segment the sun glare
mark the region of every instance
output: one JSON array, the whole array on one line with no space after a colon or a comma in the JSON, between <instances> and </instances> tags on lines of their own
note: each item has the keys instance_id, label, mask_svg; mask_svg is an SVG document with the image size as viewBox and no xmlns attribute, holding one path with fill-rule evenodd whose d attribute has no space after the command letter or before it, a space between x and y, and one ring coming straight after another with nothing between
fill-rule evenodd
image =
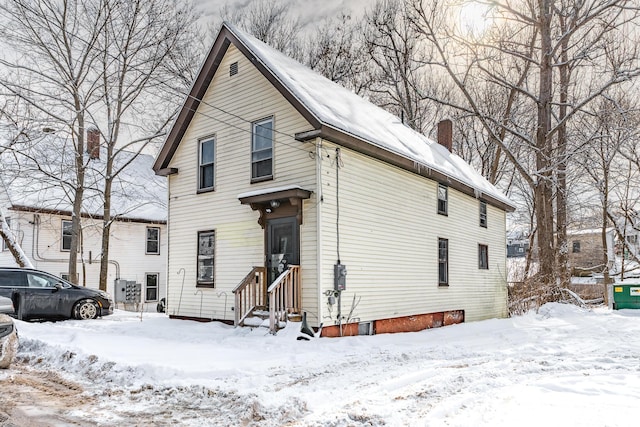
<instances>
[{"instance_id":1,"label":"sun glare","mask_svg":"<svg viewBox=\"0 0 640 427\"><path fill-rule=\"evenodd\" d=\"M473 1L468 1L461 5L459 15L460 23L460 27L465 36L471 36L475 38L481 37L485 33L492 23L492 19L489 5Z\"/></svg>"}]
</instances>

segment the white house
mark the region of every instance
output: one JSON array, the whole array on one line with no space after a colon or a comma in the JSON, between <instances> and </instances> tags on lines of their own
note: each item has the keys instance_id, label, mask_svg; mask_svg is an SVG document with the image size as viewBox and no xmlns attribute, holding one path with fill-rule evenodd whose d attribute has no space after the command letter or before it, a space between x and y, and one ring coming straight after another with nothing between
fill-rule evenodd
<instances>
[{"instance_id":1,"label":"white house","mask_svg":"<svg viewBox=\"0 0 640 427\"><path fill-rule=\"evenodd\" d=\"M311 327L321 327L324 336L416 330L451 323L506 316L505 213L515 208L509 200L458 156L451 153L451 121L439 124L439 139L447 148L409 129L397 118L289 58L232 25L224 23L153 166L157 174L169 177L169 219L168 313L175 318L215 319L242 324L255 324L255 315L268 311L272 330L288 317L306 311Z\"/></svg>"},{"instance_id":2,"label":"white house","mask_svg":"<svg viewBox=\"0 0 640 427\"><path fill-rule=\"evenodd\" d=\"M66 278L68 274L72 206L70 192L72 169L64 166L70 162L74 152L69 141L51 136L39 143L37 151L41 165L47 173L41 172L26 160L20 171L7 155L3 160L3 172L0 178L0 204L12 230L23 250L36 268ZM155 310L158 303L166 294L166 179L156 176L152 171L153 157L142 154L134 159L115 180L112 193L112 215L115 219L111 228L110 249L107 289L117 300L127 282L141 284L140 302L146 310ZM81 247L78 258L79 285L98 289L101 254L102 218L103 197L100 190L104 186L103 173L105 162L96 148L88 162L81 222ZM16 266L15 260L1 241L0 266ZM117 162L127 162L134 153L122 153ZM138 304L131 308L141 308Z\"/></svg>"}]
</instances>

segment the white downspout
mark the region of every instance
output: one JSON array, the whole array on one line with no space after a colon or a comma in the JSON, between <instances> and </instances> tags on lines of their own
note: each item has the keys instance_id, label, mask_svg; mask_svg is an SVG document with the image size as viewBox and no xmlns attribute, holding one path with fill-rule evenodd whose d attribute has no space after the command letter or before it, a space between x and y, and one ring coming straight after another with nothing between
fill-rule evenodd
<instances>
[{"instance_id":1,"label":"white downspout","mask_svg":"<svg viewBox=\"0 0 640 427\"><path fill-rule=\"evenodd\" d=\"M323 320L322 303L322 227L322 205L323 199L322 176L322 139L317 137L316 142L316 195L317 199L316 204L316 230L317 234L316 243L316 266L317 286L318 322L317 326L319 327Z\"/></svg>"}]
</instances>

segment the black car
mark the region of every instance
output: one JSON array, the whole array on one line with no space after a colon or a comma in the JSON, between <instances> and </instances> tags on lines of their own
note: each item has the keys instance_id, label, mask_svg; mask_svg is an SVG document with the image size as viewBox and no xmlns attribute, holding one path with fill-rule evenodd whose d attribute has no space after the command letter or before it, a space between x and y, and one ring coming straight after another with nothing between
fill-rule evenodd
<instances>
[{"instance_id":1,"label":"black car","mask_svg":"<svg viewBox=\"0 0 640 427\"><path fill-rule=\"evenodd\" d=\"M105 316L113 313L113 301L109 294L105 292L75 285L48 273L32 269L22 268L10 268L0 267L0 296L12 299L14 309L12 315L24 320L35 319L93 319L99 316Z\"/></svg>"}]
</instances>

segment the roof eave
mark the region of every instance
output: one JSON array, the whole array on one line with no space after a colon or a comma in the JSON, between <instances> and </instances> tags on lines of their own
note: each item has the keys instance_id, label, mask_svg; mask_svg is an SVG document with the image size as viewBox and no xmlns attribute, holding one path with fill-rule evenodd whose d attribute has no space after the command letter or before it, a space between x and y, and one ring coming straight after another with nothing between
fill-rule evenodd
<instances>
[{"instance_id":1,"label":"roof eave","mask_svg":"<svg viewBox=\"0 0 640 427\"><path fill-rule=\"evenodd\" d=\"M154 171L158 174L163 169L169 169L169 164L196 112L230 44L234 45L284 97L314 128L319 128L321 123L315 116L277 77L251 49L239 38L233 32L225 22L222 27L207 57L202 66L182 107L175 120L159 154L153 166Z\"/></svg>"},{"instance_id":2,"label":"roof eave","mask_svg":"<svg viewBox=\"0 0 640 427\"><path fill-rule=\"evenodd\" d=\"M296 139L302 142L305 142L318 137L329 141L408 171L436 181L444 183L457 190L472 197L484 200L486 202L507 212L514 212L516 207L485 193L478 194L478 190L441 172L423 165L419 165L416 161L408 158L375 145L335 128L323 125L318 129L299 133L295 135Z\"/></svg>"}]
</instances>

